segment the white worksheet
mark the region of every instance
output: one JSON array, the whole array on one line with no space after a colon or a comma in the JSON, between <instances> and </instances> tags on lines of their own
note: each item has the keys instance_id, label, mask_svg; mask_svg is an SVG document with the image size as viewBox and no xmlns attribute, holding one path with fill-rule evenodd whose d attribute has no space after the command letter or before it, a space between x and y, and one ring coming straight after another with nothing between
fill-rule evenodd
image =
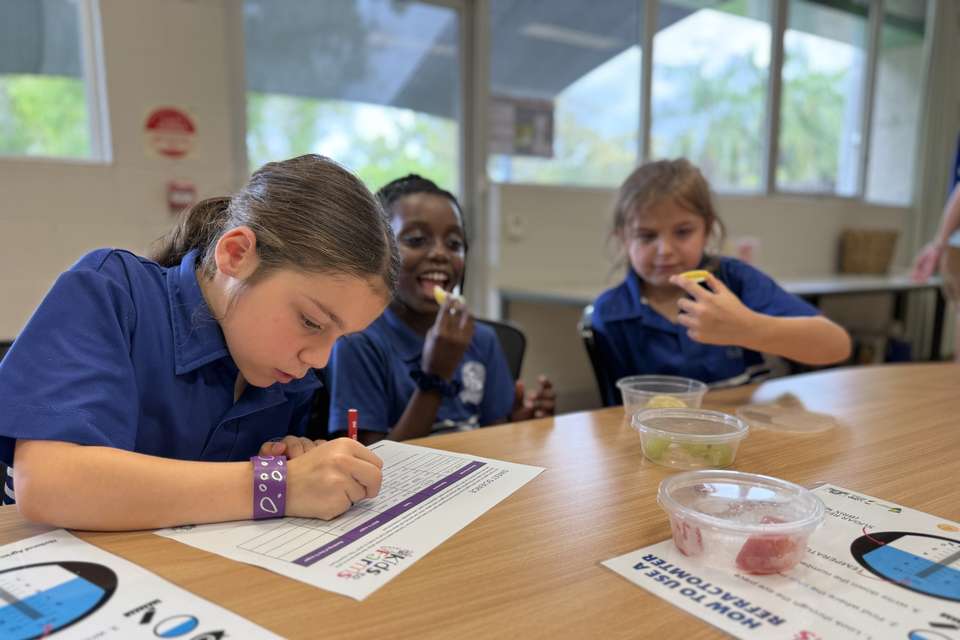
<instances>
[{"instance_id":1,"label":"white worksheet","mask_svg":"<svg viewBox=\"0 0 960 640\"><path fill-rule=\"evenodd\" d=\"M772 575L750 575L735 569L725 570L704 566L695 559L680 554L671 539L603 562L605 566L639 586L732 635L742 639L827 640L838 638L862 640L960 640L960 524L834 485L825 484L813 490L826 506L825 523L808 540L805 557L792 570Z\"/></svg>"},{"instance_id":2,"label":"white worksheet","mask_svg":"<svg viewBox=\"0 0 960 640\"><path fill-rule=\"evenodd\" d=\"M184 590L134 564L77 538L64 530L60 529L0 547L0 638L11 640L45 637L108 640L123 640L141 638L183 638L191 640L217 640L224 638L273 639L279 637L245 619Z\"/></svg>"},{"instance_id":3,"label":"white worksheet","mask_svg":"<svg viewBox=\"0 0 960 640\"><path fill-rule=\"evenodd\" d=\"M341 516L329 521L301 518L227 523L160 530L158 534L225 557L260 566L309 584L360 600L388 582L438 545L538 475L543 468L493 460L384 440L368 447L384 461L382 489L377 497L359 502Z\"/></svg>"}]
</instances>

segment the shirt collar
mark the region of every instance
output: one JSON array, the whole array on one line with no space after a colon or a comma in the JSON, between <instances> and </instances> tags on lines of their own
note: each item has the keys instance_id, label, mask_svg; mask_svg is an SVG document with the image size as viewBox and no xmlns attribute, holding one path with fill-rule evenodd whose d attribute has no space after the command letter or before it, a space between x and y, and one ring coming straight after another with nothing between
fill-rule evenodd
<instances>
[{"instance_id":1,"label":"shirt collar","mask_svg":"<svg viewBox=\"0 0 960 640\"><path fill-rule=\"evenodd\" d=\"M425 339L415 332L398 316L388 306L377 323L382 321L384 330L389 333L390 342L405 362L418 362L421 358Z\"/></svg>"},{"instance_id":2,"label":"shirt collar","mask_svg":"<svg viewBox=\"0 0 960 640\"><path fill-rule=\"evenodd\" d=\"M609 321L638 320L644 325L661 330L677 333L681 331L681 327L672 323L653 309L649 304L642 290L642 280L632 267L628 267L625 283L621 287L617 294L618 301L609 313Z\"/></svg>"},{"instance_id":3,"label":"shirt collar","mask_svg":"<svg viewBox=\"0 0 960 640\"><path fill-rule=\"evenodd\" d=\"M197 250L191 250L183 258L178 266L170 267L166 273L169 303L174 336L176 375L182 375L229 354L220 326L213 316L203 297L197 278L196 270Z\"/></svg>"}]
</instances>

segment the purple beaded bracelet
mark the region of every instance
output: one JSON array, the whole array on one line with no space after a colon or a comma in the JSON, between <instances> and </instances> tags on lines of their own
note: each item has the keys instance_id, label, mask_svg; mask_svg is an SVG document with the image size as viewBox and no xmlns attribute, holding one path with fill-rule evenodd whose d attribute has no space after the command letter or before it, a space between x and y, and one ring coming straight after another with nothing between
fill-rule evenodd
<instances>
[{"instance_id":1,"label":"purple beaded bracelet","mask_svg":"<svg viewBox=\"0 0 960 640\"><path fill-rule=\"evenodd\" d=\"M262 519L283 517L285 513L286 479L287 475L287 460L285 456L254 456L250 458L253 465L253 517L257 520Z\"/></svg>"}]
</instances>

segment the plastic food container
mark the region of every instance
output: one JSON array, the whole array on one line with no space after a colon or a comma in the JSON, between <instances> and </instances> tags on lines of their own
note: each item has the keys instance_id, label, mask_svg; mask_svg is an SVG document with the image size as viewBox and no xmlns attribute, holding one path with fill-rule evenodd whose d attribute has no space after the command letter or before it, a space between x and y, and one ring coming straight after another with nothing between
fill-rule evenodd
<instances>
[{"instance_id":1,"label":"plastic food container","mask_svg":"<svg viewBox=\"0 0 960 640\"><path fill-rule=\"evenodd\" d=\"M664 480L659 486L658 501L669 516L674 544L681 553L713 567L755 574L769 574L788 571L804 557L808 537L824 520L824 505L813 493L801 486L774 477L730 471L704 470L677 474Z\"/></svg>"},{"instance_id":2,"label":"plastic food container","mask_svg":"<svg viewBox=\"0 0 960 640\"><path fill-rule=\"evenodd\" d=\"M700 381L684 377L655 375L638 375L621 378L616 384L622 395L625 412L628 416L641 409L648 408L696 408L700 406L704 395L707 390L707 385Z\"/></svg>"},{"instance_id":3,"label":"plastic food container","mask_svg":"<svg viewBox=\"0 0 960 640\"><path fill-rule=\"evenodd\" d=\"M655 463L674 468L690 469L726 467L734 462L741 440L746 437L749 429L747 423L737 417L720 412L697 409L647 409L635 413L632 418L632 426L638 431L644 456Z\"/></svg>"}]
</instances>

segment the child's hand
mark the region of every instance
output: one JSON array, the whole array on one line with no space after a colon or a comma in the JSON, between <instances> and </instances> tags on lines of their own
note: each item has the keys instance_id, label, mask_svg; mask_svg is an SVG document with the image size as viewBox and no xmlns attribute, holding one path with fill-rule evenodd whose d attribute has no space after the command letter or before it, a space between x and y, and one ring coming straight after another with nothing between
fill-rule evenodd
<instances>
[{"instance_id":1,"label":"child's hand","mask_svg":"<svg viewBox=\"0 0 960 640\"><path fill-rule=\"evenodd\" d=\"M329 520L341 514L358 501L376 496L379 491L382 479L382 460L361 444L348 438L340 438L329 442L322 442L289 463L287 483L288 487L286 515L298 517L313 517Z\"/></svg>"},{"instance_id":2,"label":"child's hand","mask_svg":"<svg viewBox=\"0 0 960 640\"><path fill-rule=\"evenodd\" d=\"M462 302L455 300L451 295L440 307L434 324L426 336L421 362L422 370L426 373L438 375L447 380L451 380L473 336L474 330L474 319Z\"/></svg>"},{"instance_id":3,"label":"child's hand","mask_svg":"<svg viewBox=\"0 0 960 640\"><path fill-rule=\"evenodd\" d=\"M304 454L317 446L317 443L308 438L289 435L280 440L272 440L265 443L260 448L259 455L264 456L275 456L284 455L291 460Z\"/></svg>"},{"instance_id":4,"label":"child's hand","mask_svg":"<svg viewBox=\"0 0 960 640\"><path fill-rule=\"evenodd\" d=\"M669 282L685 290L693 299L681 298L678 302L680 312L677 323L687 327L689 338L702 343L721 345L743 345L749 334L757 314L748 308L719 280L712 274L708 274L706 280L709 290L700 285L680 276L672 276Z\"/></svg>"},{"instance_id":5,"label":"child's hand","mask_svg":"<svg viewBox=\"0 0 960 640\"><path fill-rule=\"evenodd\" d=\"M917 256L913 265L912 276L913 281L919 283L927 281L937 270L939 266L939 262L944 249L942 245L935 242L931 242L925 246Z\"/></svg>"},{"instance_id":6,"label":"child's hand","mask_svg":"<svg viewBox=\"0 0 960 640\"><path fill-rule=\"evenodd\" d=\"M519 421L545 417L554 415L556 396L551 383L545 375L539 375L538 380L538 388L534 391L524 394L524 383L518 379L515 386L515 400L513 409L511 413L511 421Z\"/></svg>"}]
</instances>

